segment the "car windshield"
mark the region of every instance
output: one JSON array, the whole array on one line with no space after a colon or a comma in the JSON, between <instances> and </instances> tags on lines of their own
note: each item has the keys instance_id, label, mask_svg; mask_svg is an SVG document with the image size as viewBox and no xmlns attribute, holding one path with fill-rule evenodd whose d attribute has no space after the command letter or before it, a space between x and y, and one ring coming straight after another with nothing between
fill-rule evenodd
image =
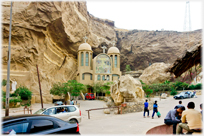
<instances>
[{"instance_id":1,"label":"car windshield","mask_svg":"<svg viewBox=\"0 0 204 136\"><path fill-rule=\"evenodd\" d=\"M91 94L91 96L94 96L94 94Z\"/></svg>"},{"instance_id":2,"label":"car windshield","mask_svg":"<svg viewBox=\"0 0 204 136\"><path fill-rule=\"evenodd\" d=\"M39 114L47 109L45 108L43 108L39 110L34 113L35 114Z\"/></svg>"}]
</instances>

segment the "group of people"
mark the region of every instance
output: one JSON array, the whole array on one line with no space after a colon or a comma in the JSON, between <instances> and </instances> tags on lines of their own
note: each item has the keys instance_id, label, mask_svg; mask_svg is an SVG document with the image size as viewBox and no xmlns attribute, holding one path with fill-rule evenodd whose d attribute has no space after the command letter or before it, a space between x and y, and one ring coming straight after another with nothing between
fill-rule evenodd
<instances>
[{"instance_id":1,"label":"group of people","mask_svg":"<svg viewBox=\"0 0 204 136\"><path fill-rule=\"evenodd\" d=\"M194 132L201 132L202 126L202 104L200 104L201 113L200 111L194 109L195 107L195 103L193 102L189 102L187 105L187 111L185 107L185 106L182 105L182 101L179 101L179 104L174 107L175 108L169 111L164 119L164 123L167 125L173 125L173 134L183 134L183 130L184 128L187 132L187 134L191 134ZM158 113L158 108L157 101L154 102L153 108L152 119L154 118L154 114L157 113ZM148 100L146 100L146 101L144 104L144 117L145 119L145 114L147 111L149 117L149 108ZM158 117L160 117L159 114Z\"/></svg>"},{"instance_id":2,"label":"group of people","mask_svg":"<svg viewBox=\"0 0 204 136\"><path fill-rule=\"evenodd\" d=\"M154 114L157 113L157 116L160 117L160 113L158 111L158 105L156 100L153 105L153 108L152 119L154 119ZM149 117L149 104L147 99L146 102L144 104L144 115L143 115L145 119L145 114L147 111L147 117Z\"/></svg>"}]
</instances>

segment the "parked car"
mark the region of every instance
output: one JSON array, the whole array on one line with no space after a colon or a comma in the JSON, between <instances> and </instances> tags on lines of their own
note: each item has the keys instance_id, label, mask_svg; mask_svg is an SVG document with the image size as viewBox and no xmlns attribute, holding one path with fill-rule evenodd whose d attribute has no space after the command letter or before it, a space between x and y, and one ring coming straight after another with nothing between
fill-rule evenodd
<instances>
[{"instance_id":1,"label":"parked car","mask_svg":"<svg viewBox=\"0 0 204 136\"><path fill-rule=\"evenodd\" d=\"M185 91L187 92L182 92L174 96L174 99L180 99L189 98L193 98L194 94L193 96L193 92L189 91Z\"/></svg>"},{"instance_id":2,"label":"parked car","mask_svg":"<svg viewBox=\"0 0 204 136\"><path fill-rule=\"evenodd\" d=\"M51 116L43 115L32 115L27 114L27 115L10 116L4 117L2 119L2 134L10 134L8 135L15 134L33 134L38 135L51 134L80 134L79 131L79 127L78 123L69 123L57 118Z\"/></svg>"},{"instance_id":3,"label":"parked car","mask_svg":"<svg viewBox=\"0 0 204 136\"><path fill-rule=\"evenodd\" d=\"M55 106L60 105L64 105L62 101L56 101L54 104Z\"/></svg>"},{"instance_id":4,"label":"parked car","mask_svg":"<svg viewBox=\"0 0 204 136\"><path fill-rule=\"evenodd\" d=\"M67 122L75 122L80 123L81 121L81 110L79 110L79 108L75 105L61 105L59 106L55 106L47 108L43 108L35 112L34 114L40 114L53 116L63 120Z\"/></svg>"},{"instance_id":5,"label":"parked car","mask_svg":"<svg viewBox=\"0 0 204 136\"><path fill-rule=\"evenodd\" d=\"M95 98L94 94L92 93L86 93L85 95L85 99L88 100L94 100Z\"/></svg>"}]
</instances>

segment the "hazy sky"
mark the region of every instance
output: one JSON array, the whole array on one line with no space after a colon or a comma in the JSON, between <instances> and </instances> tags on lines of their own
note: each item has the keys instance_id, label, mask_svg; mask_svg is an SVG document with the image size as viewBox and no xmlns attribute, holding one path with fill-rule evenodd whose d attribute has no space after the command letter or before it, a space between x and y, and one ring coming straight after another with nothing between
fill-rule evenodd
<instances>
[{"instance_id":1,"label":"hazy sky","mask_svg":"<svg viewBox=\"0 0 204 136\"><path fill-rule=\"evenodd\" d=\"M117 28L129 29L150 30L160 30L163 28L164 30L168 30L183 31L184 22L186 5L186 1L182 0L174 1L163 1L153 1L155 0L149 1L145 0L145 1L138 0L134 1L132 0L124 1L126 0L114 1L92 1L88 0L87 3L87 8L88 12L96 17L97 17L114 21ZM202 0L190 0L190 10L191 26L191 30L201 29L202 27L202 10L203 4Z\"/></svg>"}]
</instances>

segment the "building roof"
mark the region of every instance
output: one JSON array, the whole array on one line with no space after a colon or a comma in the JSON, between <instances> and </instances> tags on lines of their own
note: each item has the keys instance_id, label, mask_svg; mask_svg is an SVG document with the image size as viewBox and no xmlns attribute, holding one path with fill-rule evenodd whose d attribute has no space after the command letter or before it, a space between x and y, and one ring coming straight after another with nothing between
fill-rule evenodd
<instances>
[{"instance_id":1,"label":"building roof","mask_svg":"<svg viewBox=\"0 0 204 136\"><path fill-rule=\"evenodd\" d=\"M91 46L87 43L84 43L80 45L78 49L78 51L83 50L87 50L92 51L92 50Z\"/></svg>"},{"instance_id":2,"label":"building roof","mask_svg":"<svg viewBox=\"0 0 204 136\"><path fill-rule=\"evenodd\" d=\"M111 47L109 48L107 53L110 54L115 53L119 53L120 55L120 52L118 48L116 47Z\"/></svg>"},{"instance_id":3,"label":"building roof","mask_svg":"<svg viewBox=\"0 0 204 136\"><path fill-rule=\"evenodd\" d=\"M174 64L169 67L166 71L167 72L173 73L176 77L178 77L184 73L186 71L195 65L200 64L201 64L201 51L202 49L201 44L199 44L195 46L189 50L187 50L185 54L180 58L177 59L174 63Z\"/></svg>"}]
</instances>

